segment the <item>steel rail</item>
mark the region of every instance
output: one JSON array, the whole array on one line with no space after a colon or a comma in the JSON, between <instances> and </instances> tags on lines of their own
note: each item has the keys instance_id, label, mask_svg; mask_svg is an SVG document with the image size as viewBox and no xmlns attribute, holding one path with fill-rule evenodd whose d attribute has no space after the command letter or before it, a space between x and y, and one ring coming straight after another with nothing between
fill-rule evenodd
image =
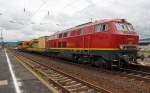
<instances>
[{"instance_id":1,"label":"steel rail","mask_svg":"<svg viewBox=\"0 0 150 93\"><path fill-rule=\"evenodd\" d=\"M75 81L74 82L77 82L78 84L82 84L82 86L81 87L88 87L88 89L84 91L87 91L91 89L93 89L94 90L94 92L89 92L89 93L112 93L109 91L108 90L98 87L90 83L80 79L82 79L77 78L55 68L49 66L41 62L40 62L34 58L32 58L31 57L30 58L24 55L23 53L17 52L15 51L15 54L13 50L14 55L18 57L22 57L23 59L30 60L28 61L28 65L32 66L32 68L37 70L37 68L40 73L44 75L47 76L47 78L49 78L49 81L54 84L54 86L56 86L60 88L61 91L63 91L64 93L72 93L70 88L70 89L69 88L67 89L66 85L65 87L58 83L58 81L57 82L55 80L48 77L49 75L43 71L46 70L47 71L47 70L53 71L61 75L61 76L67 77L69 79L73 80L71 82ZM35 64L38 64L39 66L32 66L33 64L30 63L35 63ZM39 66L40 66L41 68L44 68L39 70ZM58 77L55 77L55 78L58 78ZM88 92L85 92L85 93L88 93ZM82 91L82 89L81 90ZM60 78L61 79L61 78ZM73 85L72 85L73 86ZM75 86L75 85L74 85ZM73 90L73 89L72 89ZM80 89L79 89L80 90Z\"/></svg>"}]
</instances>

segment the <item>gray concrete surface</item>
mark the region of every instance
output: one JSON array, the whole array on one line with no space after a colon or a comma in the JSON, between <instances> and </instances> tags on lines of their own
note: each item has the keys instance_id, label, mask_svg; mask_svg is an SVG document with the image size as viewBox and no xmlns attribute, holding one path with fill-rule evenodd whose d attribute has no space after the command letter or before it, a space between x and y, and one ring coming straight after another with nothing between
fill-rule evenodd
<instances>
[{"instance_id":1,"label":"gray concrete surface","mask_svg":"<svg viewBox=\"0 0 150 93\"><path fill-rule=\"evenodd\" d=\"M21 90L21 93L53 93L40 81L30 72L20 64L12 54L8 52L8 55L10 59L13 69L14 72L17 79L17 83L19 87L19 90ZM0 84L0 93L18 93L14 90L16 90L14 86L14 85L11 74L10 73L7 62L4 50L1 50L0 48L0 75L1 73L0 78L0 82L4 80L8 80L8 81L8 84L4 84L7 83L7 82L4 82L2 85Z\"/></svg>"},{"instance_id":2,"label":"gray concrete surface","mask_svg":"<svg viewBox=\"0 0 150 93\"><path fill-rule=\"evenodd\" d=\"M5 54L4 49L3 51L0 47L0 81L4 81L4 80L8 81L8 84L1 84L0 87L0 93L15 93L15 90L12 79L9 69Z\"/></svg>"}]
</instances>

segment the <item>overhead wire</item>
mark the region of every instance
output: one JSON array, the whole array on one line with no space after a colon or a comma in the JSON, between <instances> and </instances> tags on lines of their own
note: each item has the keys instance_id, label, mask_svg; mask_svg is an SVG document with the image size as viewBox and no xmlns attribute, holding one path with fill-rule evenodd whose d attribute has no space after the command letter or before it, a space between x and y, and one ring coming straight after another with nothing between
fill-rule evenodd
<instances>
[{"instance_id":1,"label":"overhead wire","mask_svg":"<svg viewBox=\"0 0 150 93\"><path fill-rule=\"evenodd\" d=\"M35 16L39 11L49 0L45 0L47 1L44 1L44 3L40 5L40 7L34 12L32 16Z\"/></svg>"},{"instance_id":2,"label":"overhead wire","mask_svg":"<svg viewBox=\"0 0 150 93\"><path fill-rule=\"evenodd\" d=\"M36 15L45 4L48 4L46 3L50 0L45 0L47 1L43 1L45 2L41 4L39 8L38 6L38 10L37 8L36 10L33 14L32 17ZM68 8L66 7L71 7L72 5L72 4L76 1L72 0L72 2L70 2L60 9ZM91 4L79 11L75 12L78 13L82 13L80 12L85 13L82 11L84 11L88 8L89 8L90 5L90 7L94 5L93 4L92 2ZM140 35L146 36L150 36L150 34L146 34L140 33ZM50 14L49 10L48 12L48 16ZM24 7L24 11L27 11L25 9ZM91 1L92 0L90 0L90 1ZM91 18L90 19L91 21Z\"/></svg>"}]
</instances>

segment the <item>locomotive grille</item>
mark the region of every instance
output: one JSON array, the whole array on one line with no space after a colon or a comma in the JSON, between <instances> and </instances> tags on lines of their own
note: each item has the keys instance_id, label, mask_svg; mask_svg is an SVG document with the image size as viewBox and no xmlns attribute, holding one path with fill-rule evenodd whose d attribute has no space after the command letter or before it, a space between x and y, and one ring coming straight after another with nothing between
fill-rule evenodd
<instances>
[{"instance_id":1,"label":"locomotive grille","mask_svg":"<svg viewBox=\"0 0 150 93\"><path fill-rule=\"evenodd\" d=\"M121 45L120 48L122 50L138 50L138 49L137 45Z\"/></svg>"}]
</instances>

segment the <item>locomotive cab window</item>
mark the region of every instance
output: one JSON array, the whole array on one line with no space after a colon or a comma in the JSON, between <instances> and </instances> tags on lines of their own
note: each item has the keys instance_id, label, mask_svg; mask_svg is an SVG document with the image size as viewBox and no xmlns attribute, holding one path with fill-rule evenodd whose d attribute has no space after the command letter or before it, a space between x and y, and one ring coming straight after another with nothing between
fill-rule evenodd
<instances>
[{"instance_id":1,"label":"locomotive cab window","mask_svg":"<svg viewBox=\"0 0 150 93\"><path fill-rule=\"evenodd\" d=\"M63 35L63 37L67 37L68 35L68 33L66 31Z\"/></svg>"},{"instance_id":2,"label":"locomotive cab window","mask_svg":"<svg viewBox=\"0 0 150 93\"><path fill-rule=\"evenodd\" d=\"M85 30L81 29L80 30L81 35L84 35L84 31Z\"/></svg>"},{"instance_id":3,"label":"locomotive cab window","mask_svg":"<svg viewBox=\"0 0 150 93\"><path fill-rule=\"evenodd\" d=\"M103 24L101 27L101 31L107 31L108 29L108 25L107 24Z\"/></svg>"},{"instance_id":4,"label":"locomotive cab window","mask_svg":"<svg viewBox=\"0 0 150 93\"><path fill-rule=\"evenodd\" d=\"M57 37L62 38L62 34L58 34L60 35Z\"/></svg>"},{"instance_id":5,"label":"locomotive cab window","mask_svg":"<svg viewBox=\"0 0 150 93\"><path fill-rule=\"evenodd\" d=\"M95 31L96 32L101 32L109 30L108 29L108 25L106 24L102 24L100 25L99 23L97 26L96 24Z\"/></svg>"},{"instance_id":6,"label":"locomotive cab window","mask_svg":"<svg viewBox=\"0 0 150 93\"><path fill-rule=\"evenodd\" d=\"M127 27L129 31L134 31L134 29L132 25L133 24L127 24Z\"/></svg>"},{"instance_id":7,"label":"locomotive cab window","mask_svg":"<svg viewBox=\"0 0 150 93\"><path fill-rule=\"evenodd\" d=\"M118 31L134 31L134 29L132 25L127 23L117 23L115 24Z\"/></svg>"},{"instance_id":8,"label":"locomotive cab window","mask_svg":"<svg viewBox=\"0 0 150 93\"><path fill-rule=\"evenodd\" d=\"M96 32L100 32L101 30L101 25L99 23L97 26L96 24L95 31Z\"/></svg>"}]
</instances>

